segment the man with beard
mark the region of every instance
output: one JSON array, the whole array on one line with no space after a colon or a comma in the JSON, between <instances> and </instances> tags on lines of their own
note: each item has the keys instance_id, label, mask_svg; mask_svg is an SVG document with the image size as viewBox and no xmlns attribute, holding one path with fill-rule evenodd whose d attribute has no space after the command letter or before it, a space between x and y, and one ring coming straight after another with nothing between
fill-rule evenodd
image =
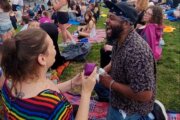
<instances>
[{"instance_id":1,"label":"man with beard","mask_svg":"<svg viewBox=\"0 0 180 120\"><path fill-rule=\"evenodd\" d=\"M152 110L155 97L156 83L156 71L155 64L152 52L146 41L141 38L136 32L133 27L133 26L137 19L137 13L135 9L126 3L122 2L115 4L111 2L107 1L105 3L110 10L110 12L106 21L107 28L106 32L108 37L110 37L116 40L114 46L113 44L112 57L110 63L104 68L106 73L100 76L100 83L110 90L110 104L107 116L107 120L139 120L141 119L146 120L151 120L149 116L153 114L149 114Z\"/></svg>"},{"instance_id":2,"label":"man with beard","mask_svg":"<svg viewBox=\"0 0 180 120\"><path fill-rule=\"evenodd\" d=\"M113 47L114 38L110 36L106 36L107 41L104 46L100 49L100 67L103 68L107 65L108 65L111 60L112 49ZM98 83L96 84L94 89L97 95L97 97L95 99L100 102L109 102L109 89L105 87L101 84Z\"/></svg>"}]
</instances>

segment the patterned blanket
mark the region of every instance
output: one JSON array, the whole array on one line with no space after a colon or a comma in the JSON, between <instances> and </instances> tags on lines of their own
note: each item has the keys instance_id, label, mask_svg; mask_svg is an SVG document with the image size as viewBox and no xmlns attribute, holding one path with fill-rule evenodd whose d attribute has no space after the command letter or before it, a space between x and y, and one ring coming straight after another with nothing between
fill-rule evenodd
<instances>
[{"instance_id":1,"label":"patterned blanket","mask_svg":"<svg viewBox=\"0 0 180 120\"><path fill-rule=\"evenodd\" d=\"M108 103L104 102L98 102L94 100L93 101L93 97L90 102L90 108L89 112L90 110L89 115L89 120L106 120L107 111L108 107ZM79 105L80 99L80 95L76 95L69 93L64 93L64 94L68 100L72 105Z\"/></svg>"},{"instance_id":2,"label":"patterned blanket","mask_svg":"<svg viewBox=\"0 0 180 120\"><path fill-rule=\"evenodd\" d=\"M105 29L97 29L96 32L96 36L92 38L89 38L88 36L88 42L93 43L99 43L104 41L106 37ZM80 40L77 38L79 36L73 35L73 39L77 42Z\"/></svg>"},{"instance_id":3,"label":"patterned blanket","mask_svg":"<svg viewBox=\"0 0 180 120\"><path fill-rule=\"evenodd\" d=\"M89 116L89 120L106 120L106 118L108 107L109 104L106 102L99 102L92 99L94 98L91 98L90 105ZM79 105L80 99L80 95L76 95L69 93L64 93L64 94L68 100L72 105ZM167 111L168 119L169 120L180 120L180 112Z\"/></svg>"}]
</instances>

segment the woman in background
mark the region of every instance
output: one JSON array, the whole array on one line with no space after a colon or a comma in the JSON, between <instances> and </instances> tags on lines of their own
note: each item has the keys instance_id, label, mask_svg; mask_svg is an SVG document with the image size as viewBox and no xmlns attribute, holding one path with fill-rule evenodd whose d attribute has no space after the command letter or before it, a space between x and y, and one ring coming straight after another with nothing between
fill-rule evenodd
<instances>
[{"instance_id":1,"label":"woman in background","mask_svg":"<svg viewBox=\"0 0 180 120\"><path fill-rule=\"evenodd\" d=\"M79 38L88 37L89 37L93 38L96 34L96 21L94 17L93 18L93 13L89 10L87 10L84 16L84 17L86 24L87 25L78 27L78 32Z\"/></svg>"},{"instance_id":2,"label":"woman in background","mask_svg":"<svg viewBox=\"0 0 180 120\"><path fill-rule=\"evenodd\" d=\"M135 5L135 7L138 12L138 19L135 25L135 28L139 29L146 24L145 23L143 20L144 13L148 6L149 2L149 0L136 0Z\"/></svg>"},{"instance_id":3,"label":"woman in background","mask_svg":"<svg viewBox=\"0 0 180 120\"><path fill-rule=\"evenodd\" d=\"M65 25L67 22L68 24L69 18L68 9L70 4L70 0L54 0L53 7L57 12L57 17L59 25L58 25L62 33L63 43L65 46L68 42L72 42L71 43L75 44L75 41L73 39L71 34L67 29Z\"/></svg>"},{"instance_id":4,"label":"woman in background","mask_svg":"<svg viewBox=\"0 0 180 120\"><path fill-rule=\"evenodd\" d=\"M163 29L163 25L162 27L163 21L163 14L162 9L158 6L151 6L147 8L143 17L143 21L147 22L146 23L145 27L140 34L146 41L149 45L151 48L154 55L155 60L157 61L161 58L162 50L161 46L160 45L160 38L162 37Z\"/></svg>"}]
</instances>

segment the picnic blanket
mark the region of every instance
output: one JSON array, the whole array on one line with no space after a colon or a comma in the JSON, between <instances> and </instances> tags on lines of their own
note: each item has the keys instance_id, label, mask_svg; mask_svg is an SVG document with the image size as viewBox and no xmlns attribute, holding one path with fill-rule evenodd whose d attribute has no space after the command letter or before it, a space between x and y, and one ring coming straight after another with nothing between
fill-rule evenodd
<instances>
[{"instance_id":1,"label":"picnic blanket","mask_svg":"<svg viewBox=\"0 0 180 120\"><path fill-rule=\"evenodd\" d=\"M176 18L173 14L173 13L175 9L171 9L167 11L164 13L168 16L166 16L168 20L172 22L177 21L179 21L180 19L180 18Z\"/></svg>"},{"instance_id":2,"label":"picnic blanket","mask_svg":"<svg viewBox=\"0 0 180 120\"><path fill-rule=\"evenodd\" d=\"M168 120L180 120L180 112L168 111L167 110Z\"/></svg>"},{"instance_id":3,"label":"picnic blanket","mask_svg":"<svg viewBox=\"0 0 180 120\"><path fill-rule=\"evenodd\" d=\"M99 102L92 99L94 98L91 98L90 105L89 116L89 120L106 120L106 117L108 109L109 103L105 102ZM68 100L72 105L79 105L80 101L80 95L75 95L71 93L64 93L64 94ZM169 111L169 109L167 112L168 120L180 120L180 112Z\"/></svg>"},{"instance_id":4,"label":"picnic blanket","mask_svg":"<svg viewBox=\"0 0 180 120\"><path fill-rule=\"evenodd\" d=\"M106 120L106 118L108 107L108 103L106 102L99 102L92 99L91 98L90 105L89 116L89 120ZM80 99L80 95L76 95L69 93L64 93L64 94L68 100L72 105L79 105Z\"/></svg>"},{"instance_id":5,"label":"picnic blanket","mask_svg":"<svg viewBox=\"0 0 180 120\"><path fill-rule=\"evenodd\" d=\"M80 25L80 22L79 22L75 20L69 20L68 23L74 25Z\"/></svg>"},{"instance_id":6,"label":"picnic blanket","mask_svg":"<svg viewBox=\"0 0 180 120\"><path fill-rule=\"evenodd\" d=\"M104 41L106 37L105 29L97 29L96 32L96 36L92 38L88 37L88 42L93 43L97 43L104 42ZM78 36L77 35L73 35L73 39L77 42L79 42Z\"/></svg>"}]
</instances>

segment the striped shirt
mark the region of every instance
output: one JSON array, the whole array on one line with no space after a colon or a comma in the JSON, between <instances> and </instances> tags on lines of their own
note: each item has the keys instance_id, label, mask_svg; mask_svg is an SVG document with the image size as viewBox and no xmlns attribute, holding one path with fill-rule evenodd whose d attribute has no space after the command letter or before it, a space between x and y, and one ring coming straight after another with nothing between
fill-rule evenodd
<instances>
[{"instance_id":1,"label":"striped shirt","mask_svg":"<svg viewBox=\"0 0 180 120\"><path fill-rule=\"evenodd\" d=\"M13 96L12 95L9 88L8 88L6 84L4 84L2 91L3 107L4 115L4 119L7 120L23 120L27 119L40 120L73 120L73 110L72 106L66 99L62 94L55 91L51 90L48 89L41 92L36 96L31 98L23 99L16 98Z\"/></svg>"}]
</instances>

